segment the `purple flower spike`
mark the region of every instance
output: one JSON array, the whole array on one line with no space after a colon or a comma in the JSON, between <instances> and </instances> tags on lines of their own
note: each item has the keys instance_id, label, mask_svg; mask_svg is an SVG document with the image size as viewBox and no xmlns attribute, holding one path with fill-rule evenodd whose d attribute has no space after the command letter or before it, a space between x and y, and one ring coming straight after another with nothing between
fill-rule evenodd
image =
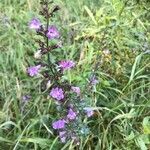
<instances>
[{"instance_id":1,"label":"purple flower spike","mask_svg":"<svg viewBox=\"0 0 150 150\"><path fill-rule=\"evenodd\" d=\"M50 39L59 38L60 36L60 35L56 27L52 25L48 27L48 30L46 36Z\"/></svg>"},{"instance_id":2,"label":"purple flower spike","mask_svg":"<svg viewBox=\"0 0 150 150\"><path fill-rule=\"evenodd\" d=\"M50 93L50 97L51 96L59 101L63 99L64 99L64 92L61 88L55 87L57 88L53 88Z\"/></svg>"},{"instance_id":3,"label":"purple flower spike","mask_svg":"<svg viewBox=\"0 0 150 150\"><path fill-rule=\"evenodd\" d=\"M64 60L59 62L59 66L63 71L66 70L67 70L74 67L75 65L76 64L72 61L68 60Z\"/></svg>"},{"instance_id":4,"label":"purple flower spike","mask_svg":"<svg viewBox=\"0 0 150 150\"><path fill-rule=\"evenodd\" d=\"M27 69L27 73L32 77L37 75L39 72L40 67L41 69L41 65L37 65L39 66L32 66Z\"/></svg>"},{"instance_id":5,"label":"purple flower spike","mask_svg":"<svg viewBox=\"0 0 150 150\"><path fill-rule=\"evenodd\" d=\"M35 18L33 18L29 23L29 28L31 29L35 29L36 30L40 29L41 25L41 23L39 19Z\"/></svg>"},{"instance_id":6,"label":"purple flower spike","mask_svg":"<svg viewBox=\"0 0 150 150\"><path fill-rule=\"evenodd\" d=\"M80 94L80 88L78 87L74 87L72 86L71 88L73 92L77 93L78 97Z\"/></svg>"},{"instance_id":7,"label":"purple flower spike","mask_svg":"<svg viewBox=\"0 0 150 150\"><path fill-rule=\"evenodd\" d=\"M52 123L52 127L55 129L60 129L65 128L65 123L66 123L64 119L61 119Z\"/></svg>"},{"instance_id":8,"label":"purple flower spike","mask_svg":"<svg viewBox=\"0 0 150 150\"><path fill-rule=\"evenodd\" d=\"M74 120L75 119L77 115L76 112L75 112L70 108L68 112L67 118L71 120Z\"/></svg>"},{"instance_id":9,"label":"purple flower spike","mask_svg":"<svg viewBox=\"0 0 150 150\"><path fill-rule=\"evenodd\" d=\"M87 107L83 109L86 111L87 117L89 117L93 116L94 112L91 108Z\"/></svg>"},{"instance_id":10,"label":"purple flower spike","mask_svg":"<svg viewBox=\"0 0 150 150\"><path fill-rule=\"evenodd\" d=\"M59 133L59 137L62 143L65 143L66 141L66 131L62 131L60 132Z\"/></svg>"}]
</instances>

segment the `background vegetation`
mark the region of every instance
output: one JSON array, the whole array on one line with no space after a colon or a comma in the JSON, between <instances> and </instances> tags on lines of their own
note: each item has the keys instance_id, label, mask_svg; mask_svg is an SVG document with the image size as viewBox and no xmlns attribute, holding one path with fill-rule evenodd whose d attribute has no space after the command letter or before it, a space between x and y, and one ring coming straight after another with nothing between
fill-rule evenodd
<instances>
[{"instance_id":1,"label":"background vegetation","mask_svg":"<svg viewBox=\"0 0 150 150\"><path fill-rule=\"evenodd\" d=\"M150 149L150 71L150 0L56 0L55 3L61 7L60 11L52 21L52 23L57 25L61 32L63 38L64 46L61 52L60 59L63 55L67 58L74 59L77 63L77 68L67 76L71 82L75 82L79 85L84 93L90 95L88 100L91 104L97 110L92 118L88 120L91 131L90 135L82 139L80 146L75 149L93 150L146 150ZM52 120L56 118L57 112L53 106L52 101L44 97L40 92L40 80L36 80L27 76L26 71L27 66L34 63L33 55L36 50L36 46L34 40L35 34L28 29L28 23L32 17L38 16L39 8L39 0L0 0L0 78L0 150L28 150L32 149L39 150L45 150L74 149L75 147L69 142L62 145L53 133L51 125ZM90 94L86 92L85 86L98 58L99 66L96 72L100 81ZM22 96L28 94L32 96L31 100L26 103L22 103Z\"/></svg>"}]
</instances>

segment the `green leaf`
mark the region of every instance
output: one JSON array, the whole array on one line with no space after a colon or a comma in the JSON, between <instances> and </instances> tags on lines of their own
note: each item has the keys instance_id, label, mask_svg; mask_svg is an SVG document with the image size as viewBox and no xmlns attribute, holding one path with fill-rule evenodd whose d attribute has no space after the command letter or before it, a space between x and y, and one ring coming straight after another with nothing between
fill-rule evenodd
<instances>
[{"instance_id":1,"label":"green leaf","mask_svg":"<svg viewBox=\"0 0 150 150\"><path fill-rule=\"evenodd\" d=\"M94 23L96 26L97 24L97 23L92 12L91 11L87 6L84 6L84 8L87 12L90 17Z\"/></svg>"},{"instance_id":2,"label":"green leaf","mask_svg":"<svg viewBox=\"0 0 150 150\"><path fill-rule=\"evenodd\" d=\"M150 134L150 117L148 116L149 117L145 117L143 120L143 125L142 123L143 127L144 134Z\"/></svg>"}]
</instances>

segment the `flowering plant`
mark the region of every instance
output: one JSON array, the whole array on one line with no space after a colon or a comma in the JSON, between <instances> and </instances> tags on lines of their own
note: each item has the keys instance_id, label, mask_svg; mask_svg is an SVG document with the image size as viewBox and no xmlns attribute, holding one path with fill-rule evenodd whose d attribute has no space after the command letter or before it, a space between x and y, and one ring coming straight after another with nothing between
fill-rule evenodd
<instances>
[{"instance_id":1,"label":"flowering plant","mask_svg":"<svg viewBox=\"0 0 150 150\"><path fill-rule=\"evenodd\" d=\"M54 53L56 49L60 49L62 47L61 40L61 35L58 28L54 25L50 25L50 18L53 17L56 12L60 9L58 5L49 10L49 4L52 3L47 0L42 0L41 3L42 9L40 13L45 19L46 25L43 24L38 18L34 18L30 21L29 26L30 29L34 29L38 35L42 37L37 41L39 45L39 50L35 53L34 57L38 60L38 64L34 66L28 67L27 72L29 76L34 77L40 74L45 82L46 83L44 91L48 93L47 94L56 104L57 111L62 115L57 119L52 122L51 126L57 133L61 141L61 142L65 143L66 141L71 139L75 144L80 144L80 135L88 135L89 131L87 124L83 123L85 117L91 117L94 113L93 109L87 106L87 103L85 103L85 99L81 92L80 87L72 85L70 82L65 79L63 79L63 75L69 70L75 68L76 64L74 60L59 60L51 61L51 56L50 54ZM95 85L97 82L96 78L93 75L90 82L91 85ZM47 55L47 61L42 61L44 55Z\"/></svg>"}]
</instances>

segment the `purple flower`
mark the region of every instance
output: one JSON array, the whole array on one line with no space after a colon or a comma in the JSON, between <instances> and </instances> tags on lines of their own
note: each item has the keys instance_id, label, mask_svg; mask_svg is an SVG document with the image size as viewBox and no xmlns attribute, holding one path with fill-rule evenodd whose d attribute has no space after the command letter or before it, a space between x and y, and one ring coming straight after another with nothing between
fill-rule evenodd
<instances>
[{"instance_id":1,"label":"purple flower","mask_svg":"<svg viewBox=\"0 0 150 150\"><path fill-rule=\"evenodd\" d=\"M32 77L37 75L39 72L40 67L41 69L41 65L37 65L39 66L32 66L27 69L27 73Z\"/></svg>"},{"instance_id":2,"label":"purple flower","mask_svg":"<svg viewBox=\"0 0 150 150\"><path fill-rule=\"evenodd\" d=\"M84 108L85 111L88 117L89 117L93 116L94 112L90 107L88 107Z\"/></svg>"},{"instance_id":3,"label":"purple flower","mask_svg":"<svg viewBox=\"0 0 150 150\"><path fill-rule=\"evenodd\" d=\"M24 102L28 102L31 98L31 96L29 95L26 95L22 96L23 103Z\"/></svg>"},{"instance_id":4,"label":"purple flower","mask_svg":"<svg viewBox=\"0 0 150 150\"><path fill-rule=\"evenodd\" d=\"M68 112L67 118L71 120L74 120L75 119L77 115L76 112L75 112L70 108Z\"/></svg>"},{"instance_id":5,"label":"purple flower","mask_svg":"<svg viewBox=\"0 0 150 150\"><path fill-rule=\"evenodd\" d=\"M90 81L91 85L93 85L93 86L97 84L98 83L100 82L95 78L97 77L93 76Z\"/></svg>"},{"instance_id":6,"label":"purple flower","mask_svg":"<svg viewBox=\"0 0 150 150\"><path fill-rule=\"evenodd\" d=\"M52 25L48 27L48 30L46 36L50 39L59 38L60 36L60 35L57 29L54 25Z\"/></svg>"},{"instance_id":7,"label":"purple flower","mask_svg":"<svg viewBox=\"0 0 150 150\"><path fill-rule=\"evenodd\" d=\"M89 117L93 116L94 112L93 110L88 110L87 113L88 118Z\"/></svg>"},{"instance_id":8,"label":"purple flower","mask_svg":"<svg viewBox=\"0 0 150 150\"><path fill-rule=\"evenodd\" d=\"M59 132L59 137L62 143L65 143L66 141L66 137L67 139L66 135L66 131L63 131Z\"/></svg>"},{"instance_id":9,"label":"purple flower","mask_svg":"<svg viewBox=\"0 0 150 150\"><path fill-rule=\"evenodd\" d=\"M74 87L72 86L71 88L73 92L77 93L78 97L80 94L80 88L78 87Z\"/></svg>"},{"instance_id":10,"label":"purple flower","mask_svg":"<svg viewBox=\"0 0 150 150\"><path fill-rule=\"evenodd\" d=\"M63 99L64 97L64 92L61 88L55 87L57 88L53 88L50 93L50 97L51 96L59 101Z\"/></svg>"},{"instance_id":11,"label":"purple flower","mask_svg":"<svg viewBox=\"0 0 150 150\"><path fill-rule=\"evenodd\" d=\"M64 119L61 119L52 123L52 127L55 129L60 129L65 128L65 123L66 123Z\"/></svg>"},{"instance_id":12,"label":"purple flower","mask_svg":"<svg viewBox=\"0 0 150 150\"><path fill-rule=\"evenodd\" d=\"M59 66L63 71L66 70L67 70L75 66L75 63L72 61L68 60L64 60L59 62Z\"/></svg>"},{"instance_id":13,"label":"purple flower","mask_svg":"<svg viewBox=\"0 0 150 150\"><path fill-rule=\"evenodd\" d=\"M29 23L29 28L31 29L35 29L36 30L40 29L41 25L41 23L39 19L35 18L33 18Z\"/></svg>"}]
</instances>

